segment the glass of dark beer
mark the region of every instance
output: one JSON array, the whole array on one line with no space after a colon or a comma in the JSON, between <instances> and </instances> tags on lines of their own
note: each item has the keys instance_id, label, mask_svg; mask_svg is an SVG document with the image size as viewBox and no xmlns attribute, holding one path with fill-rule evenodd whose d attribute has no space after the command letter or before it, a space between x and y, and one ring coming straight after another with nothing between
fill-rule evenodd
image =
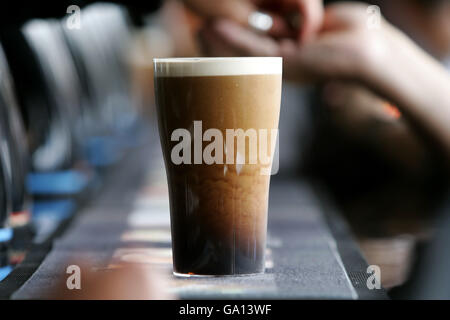
<instances>
[{"instance_id":1,"label":"glass of dark beer","mask_svg":"<svg viewBox=\"0 0 450 320\"><path fill-rule=\"evenodd\" d=\"M174 274L180 276L205 276L242 275L263 273L266 242L269 185L279 120L281 93L282 59L275 57L258 58L179 58L154 60L155 84L159 129L169 188Z\"/></svg>"}]
</instances>

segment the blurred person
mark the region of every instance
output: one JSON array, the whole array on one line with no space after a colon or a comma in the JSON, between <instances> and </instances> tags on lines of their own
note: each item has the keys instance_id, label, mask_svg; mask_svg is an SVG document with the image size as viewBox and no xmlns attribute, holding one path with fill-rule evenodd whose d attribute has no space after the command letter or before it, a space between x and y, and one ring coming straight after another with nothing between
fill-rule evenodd
<instances>
[{"instance_id":1,"label":"blurred person","mask_svg":"<svg viewBox=\"0 0 450 320\"><path fill-rule=\"evenodd\" d=\"M355 230L360 234L394 236L404 233L413 234L414 238L409 237L410 241L421 240L428 237L430 224L440 203L445 196L448 179L444 174L448 168L448 159L445 145L438 133L431 133L434 129L432 124L425 126L418 114L413 119L407 110L401 112L391 103L390 99L360 81L342 77L337 81L327 81L322 93L324 105L329 107L322 111L322 132L318 143L320 147L315 148L316 158L310 159L316 170L337 195ZM402 0L397 2L378 1L382 11L388 15L391 22L402 26L413 39L428 39L425 49L442 62L448 53L450 39L445 23L449 21L449 1L439 1ZM434 102L433 108L443 108L443 112L436 116L445 116L445 92L449 92L447 83L435 81L428 93L417 89L422 94L425 109L427 95L433 95L441 90L444 103ZM436 80L432 69L420 76L423 81ZM380 65L380 70L388 69L397 62L393 61ZM402 42L390 50L400 52ZM409 11L414 11L415 15L409 20L407 19ZM429 48L448 48L438 52ZM439 67L439 74L444 75L443 68ZM403 82L407 82L407 76L404 72ZM407 69L413 70L415 66L411 64ZM420 33L415 33L413 29L421 29ZM403 21L409 21L408 28ZM317 161L317 153L322 160ZM420 21L417 27L415 21ZM432 115L437 111L431 110ZM429 103L433 104L431 97ZM428 38L424 30L428 32Z\"/></svg>"},{"instance_id":2,"label":"blurred person","mask_svg":"<svg viewBox=\"0 0 450 320\"><path fill-rule=\"evenodd\" d=\"M354 135L369 139L368 143L384 142L378 144L386 155L396 153L396 159L402 161L402 168L410 168L412 164L418 171L421 162L423 168L426 152L424 144L395 107L387 101L359 85L341 81L325 87L330 89L325 91L326 104L335 106L329 109L330 114L339 113L339 119L335 119L339 129L345 131L350 127ZM431 1L415 0L384 1L380 0L373 2L380 6L381 10L387 19L407 34L425 50L435 58L440 61L450 70L450 2L445 0L437 0ZM374 129L377 123L382 123L384 128ZM406 149L399 150L396 145L403 145ZM415 151L410 150L413 143L415 147Z\"/></svg>"}]
</instances>

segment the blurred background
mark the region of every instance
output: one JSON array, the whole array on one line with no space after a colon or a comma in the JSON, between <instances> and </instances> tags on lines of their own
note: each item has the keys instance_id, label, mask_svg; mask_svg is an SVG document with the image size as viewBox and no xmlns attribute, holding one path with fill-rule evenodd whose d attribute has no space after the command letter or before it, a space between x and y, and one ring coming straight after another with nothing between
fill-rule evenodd
<instances>
[{"instance_id":1,"label":"blurred background","mask_svg":"<svg viewBox=\"0 0 450 320\"><path fill-rule=\"evenodd\" d=\"M83 204L92 200L105 182L109 171L127 154L131 154L146 142L148 131L156 126L153 81L153 57L191 57L204 55L197 35L205 21L177 0L165 0L158 9L152 3L145 6L98 3L80 5L80 28L74 27L73 11L41 8L42 15L26 15L1 26L0 48L0 281L25 259L35 245L47 241L62 224L66 223ZM437 224L443 226L447 214L448 180L442 159L408 127L400 111L388 102L375 101L365 89L357 85L347 88L338 102L327 99L327 91L319 86L304 86L284 81L280 125L280 172L272 179L281 180L294 177L309 180L336 204L347 220L369 264L379 265L383 271L382 283L393 298L418 297L417 288L427 297L427 292L434 293L433 284L443 274L431 272L434 261L448 260L450 244L447 233L436 228ZM442 41L449 41L450 30L445 30L447 38L431 25L424 29L416 9L431 10L428 1L412 0L386 1L371 1L380 7L386 19L409 35L416 43L445 65L450 54L441 48ZM430 253L430 244L439 249ZM425 290L424 282L430 284L429 291Z\"/></svg>"}]
</instances>

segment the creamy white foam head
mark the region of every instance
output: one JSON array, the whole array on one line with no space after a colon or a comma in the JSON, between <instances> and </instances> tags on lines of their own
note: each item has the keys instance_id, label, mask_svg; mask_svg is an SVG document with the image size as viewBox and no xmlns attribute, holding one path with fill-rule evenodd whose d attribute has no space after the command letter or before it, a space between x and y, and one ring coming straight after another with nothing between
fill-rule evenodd
<instances>
[{"instance_id":1,"label":"creamy white foam head","mask_svg":"<svg viewBox=\"0 0 450 320\"><path fill-rule=\"evenodd\" d=\"M282 58L278 57L245 57L243 58L178 58L154 59L155 76L160 77L172 77L195 76L221 76L244 75L282 74Z\"/></svg>"}]
</instances>

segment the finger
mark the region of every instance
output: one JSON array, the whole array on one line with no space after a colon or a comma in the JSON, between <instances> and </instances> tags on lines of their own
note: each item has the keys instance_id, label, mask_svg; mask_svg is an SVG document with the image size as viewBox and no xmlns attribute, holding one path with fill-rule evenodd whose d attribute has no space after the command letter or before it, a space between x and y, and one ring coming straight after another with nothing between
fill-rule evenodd
<instances>
[{"instance_id":1,"label":"finger","mask_svg":"<svg viewBox=\"0 0 450 320\"><path fill-rule=\"evenodd\" d=\"M290 38L294 39L297 38L298 32L298 26L296 27L292 24L286 16L274 13L270 13L271 17L272 17L273 23L272 28L269 30L268 34L273 37L276 38Z\"/></svg>"},{"instance_id":2,"label":"finger","mask_svg":"<svg viewBox=\"0 0 450 320\"><path fill-rule=\"evenodd\" d=\"M226 18L236 22L247 27L248 23L248 16L257 9L249 1L245 1L235 0L231 1L227 1L211 1L215 6L217 2L222 4L218 6L222 6L223 13L220 15L222 18Z\"/></svg>"},{"instance_id":3,"label":"finger","mask_svg":"<svg viewBox=\"0 0 450 320\"><path fill-rule=\"evenodd\" d=\"M229 46L250 56L279 56L279 46L274 40L269 37L258 34L231 21L225 20L218 20L213 25L213 29Z\"/></svg>"},{"instance_id":4,"label":"finger","mask_svg":"<svg viewBox=\"0 0 450 320\"><path fill-rule=\"evenodd\" d=\"M302 17L300 31L300 41L303 43L309 41L314 38L315 34L318 32L322 25L324 13L324 9L322 0L298 0L298 4L300 12Z\"/></svg>"},{"instance_id":5,"label":"finger","mask_svg":"<svg viewBox=\"0 0 450 320\"><path fill-rule=\"evenodd\" d=\"M361 25L366 23L367 19L366 10L367 6L363 4L355 4L350 7L341 3L338 3L327 6L323 14L323 21L321 31L335 30L340 29L348 28Z\"/></svg>"},{"instance_id":6,"label":"finger","mask_svg":"<svg viewBox=\"0 0 450 320\"><path fill-rule=\"evenodd\" d=\"M301 18L299 12L299 8L297 4L297 0L262 0L264 1L254 2L257 7L265 13L271 16L273 22L271 28L268 32L269 35L276 38L296 38L298 37L300 22L299 24Z\"/></svg>"}]
</instances>

